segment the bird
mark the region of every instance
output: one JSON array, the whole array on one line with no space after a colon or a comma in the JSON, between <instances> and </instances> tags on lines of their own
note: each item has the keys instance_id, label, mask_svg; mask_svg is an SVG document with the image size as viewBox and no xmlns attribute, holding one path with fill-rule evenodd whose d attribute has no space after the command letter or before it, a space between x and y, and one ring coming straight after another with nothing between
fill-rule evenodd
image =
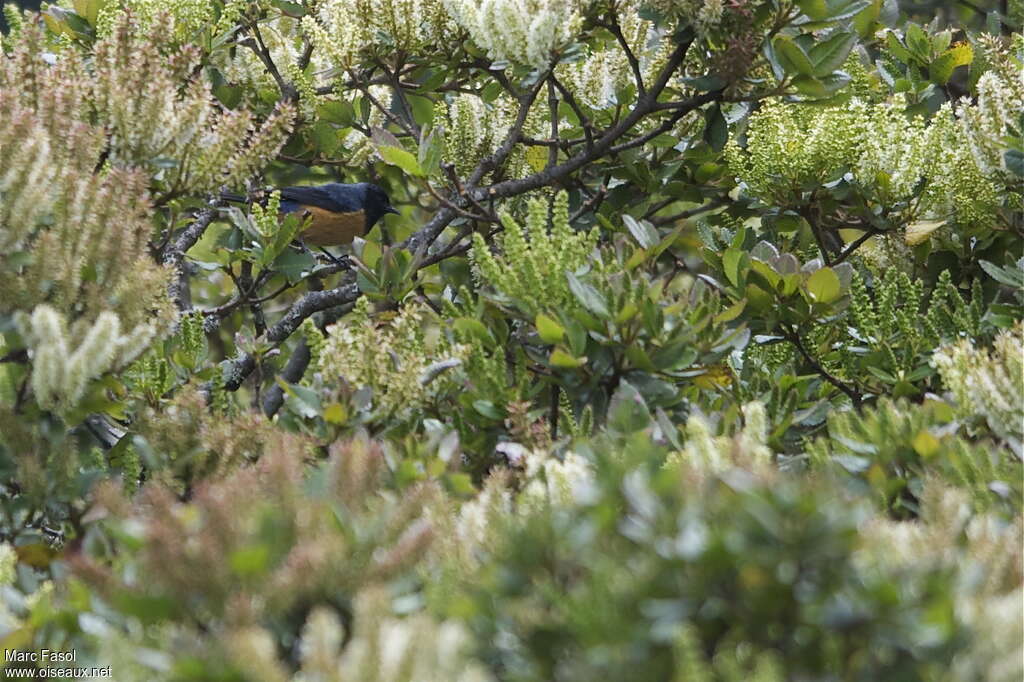
<instances>
[{"instance_id":1,"label":"bird","mask_svg":"<svg viewBox=\"0 0 1024 682\"><path fill-rule=\"evenodd\" d=\"M296 213L310 218L310 225L299 235L303 242L320 247L348 245L357 237L363 237L384 215L400 213L391 204L387 193L378 185L363 182L351 184L343 183L329 183L317 186L293 186L280 188L280 214ZM222 199L235 202L246 202L245 196L225 192L221 194Z\"/></svg>"}]
</instances>

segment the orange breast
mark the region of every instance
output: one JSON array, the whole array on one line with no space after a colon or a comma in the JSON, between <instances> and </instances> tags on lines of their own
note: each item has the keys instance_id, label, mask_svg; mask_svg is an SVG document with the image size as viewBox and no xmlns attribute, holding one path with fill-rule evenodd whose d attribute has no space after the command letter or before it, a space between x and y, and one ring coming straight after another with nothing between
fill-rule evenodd
<instances>
[{"instance_id":1,"label":"orange breast","mask_svg":"<svg viewBox=\"0 0 1024 682\"><path fill-rule=\"evenodd\" d=\"M334 246L350 244L355 237L365 235L365 219L364 212L360 211L347 213L335 213L316 207L306 206L303 210L309 213L311 220L309 227L300 234L300 239L309 244L320 246Z\"/></svg>"}]
</instances>

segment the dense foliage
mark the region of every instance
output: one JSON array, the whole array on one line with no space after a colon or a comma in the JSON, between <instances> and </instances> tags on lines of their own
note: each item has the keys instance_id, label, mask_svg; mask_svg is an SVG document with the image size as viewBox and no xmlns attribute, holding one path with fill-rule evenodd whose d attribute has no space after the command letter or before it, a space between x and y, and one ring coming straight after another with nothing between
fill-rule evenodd
<instances>
[{"instance_id":1,"label":"dense foliage","mask_svg":"<svg viewBox=\"0 0 1024 682\"><path fill-rule=\"evenodd\" d=\"M1021 2L826 0L63 0L36 13L6 6L0 60L0 640L7 651L75 650L78 665L110 666L116 680L725 680L1021 680L1024 544L1024 46ZM347 248L326 254L302 244L303 218L279 216L277 186L333 182L377 182L400 210ZM248 205L225 202L226 191L248 195Z\"/></svg>"}]
</instances>

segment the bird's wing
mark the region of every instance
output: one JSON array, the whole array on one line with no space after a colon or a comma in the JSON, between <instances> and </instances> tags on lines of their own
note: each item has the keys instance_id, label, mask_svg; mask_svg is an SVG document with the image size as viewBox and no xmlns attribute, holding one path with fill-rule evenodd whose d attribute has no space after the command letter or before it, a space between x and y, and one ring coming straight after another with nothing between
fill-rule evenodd
<instances>
[{"instance_id":1,"label":"bird's wing","mask_svg":"<svg viewBox=\"0 0 1024 682\"><path fill-rule=\"evenodd\" d=\"M289 210L289 202L303 206L312 206L336 213L359 211L361 207L354 198L350 201L346 200L340 202L323 188L314 186L294 186L281 189L282 207L285 211ZM298 210L297 206L291 210Z\"/></svg>"}]
</instances>

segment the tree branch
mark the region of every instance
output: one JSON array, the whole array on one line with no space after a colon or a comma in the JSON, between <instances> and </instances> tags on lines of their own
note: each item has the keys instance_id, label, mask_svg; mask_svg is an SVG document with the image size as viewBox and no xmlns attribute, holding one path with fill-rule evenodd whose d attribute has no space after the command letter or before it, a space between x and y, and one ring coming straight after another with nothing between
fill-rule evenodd
<instances>
[{"instance_id":1,"label":"tree branch","mask_svg":"<svg viewBox=\"0 0 1024 682\"><path fill-rule=\"evenodd\" d=\"M194 220L178 237L171 246L170 250L165 252L163 259L164 265L174 269L176 275L169 286L168 295L175 303L179 310L186 311L191 307L188 297L187 274L184 269L185 261L185 254L203 235L209 226L217 216L216 201L211 201L211 206L201 211Z\"/></svg>"},{"instance_id":2,"label":"tree branch","mask_svg":"<svg viewBox=\"0 0 1024 682\"><path fill-rule=\"evenodd\" d=\"M800 338L793 330L787 328L783 328L785 337L797 350L814 371L824 379L849 397L855 408L859 409L862 403L862 397L852 388L842 382L825 370L822 366L804 347Z\"/></svg>"}]
</instances>

